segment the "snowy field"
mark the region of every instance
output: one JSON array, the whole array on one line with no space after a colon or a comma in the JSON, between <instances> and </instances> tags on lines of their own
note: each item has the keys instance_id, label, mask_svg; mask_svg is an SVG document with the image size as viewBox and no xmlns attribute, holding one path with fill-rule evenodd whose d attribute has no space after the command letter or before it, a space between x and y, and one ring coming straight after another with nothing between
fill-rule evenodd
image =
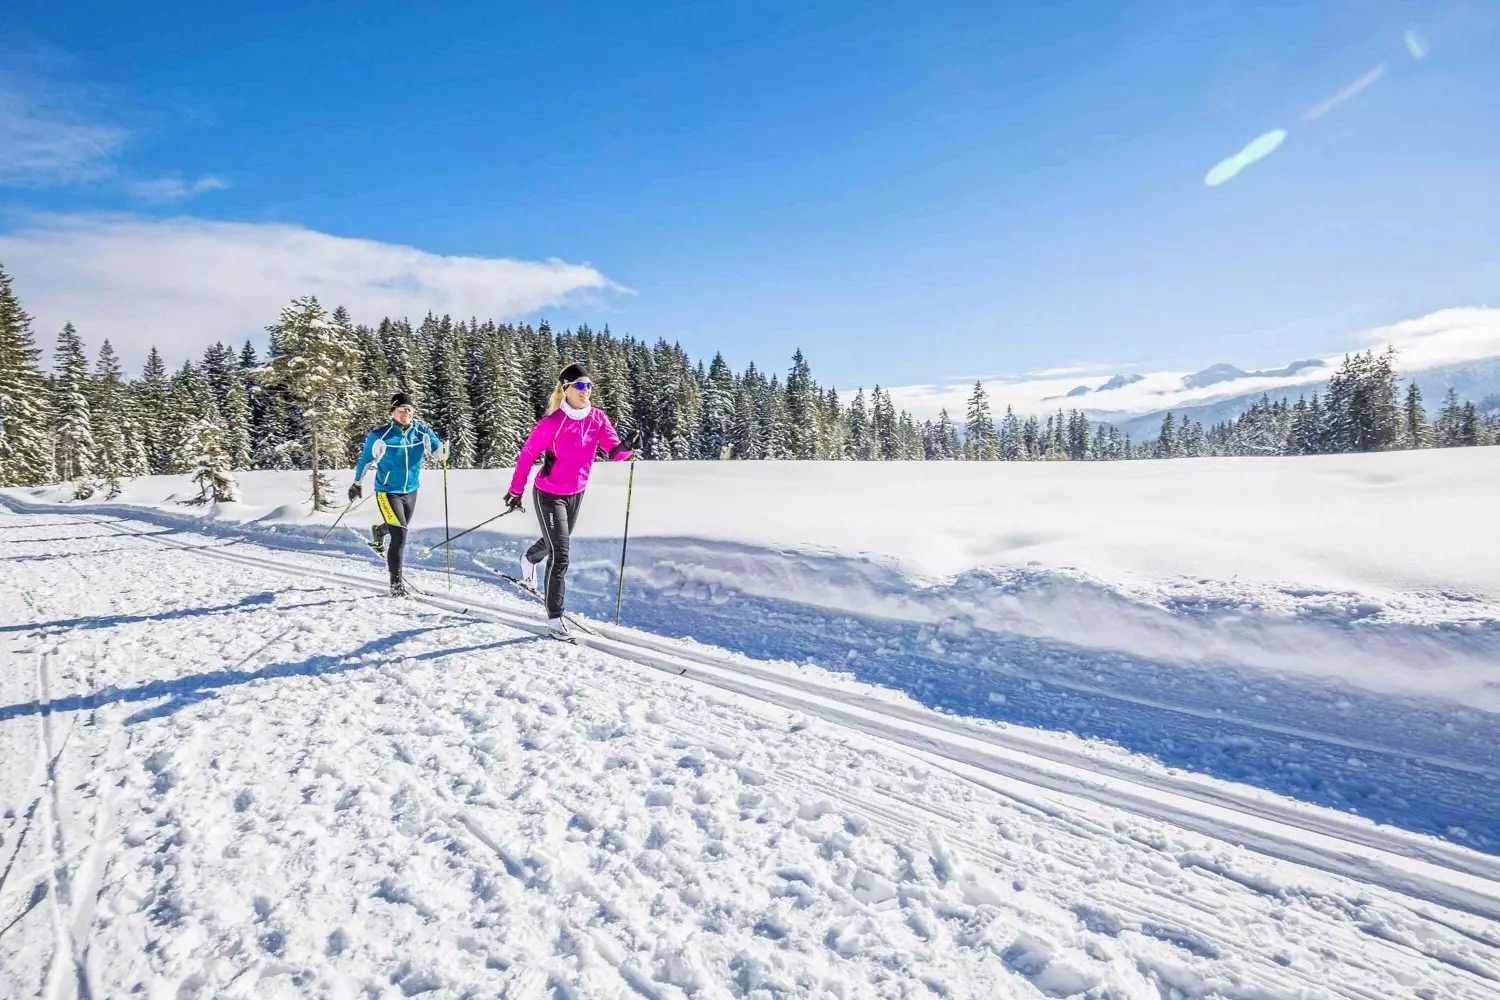
<instances>
[{"instance_id":1,"label":"snowy field","mask_svg":"<svg viewBox=\"0 0 1500 1000\"><path fill-rule=\"evenodd\" d=\"M1488 997L1500 995L1500 534L1493 529L1500 449L1309 459L1016 466L657 464L637 466L624 627L575 649L539 639L538 607L496 582L534 527L517 514L460 542L451 591L441 573L441 479L426 479L415 542L422 602L382 598L383 570L349 530L316 544L332 516L307 517L300 473L243 476L245 503L205 511L172 502L188 486L172 476L134 481L118 504L62 502L60 490L0 492L0 755L0 981L0 996L885 997ZM625 468L600 467L583 511L572 604L599 618L612 617ZM450 473L455 527L496 512L503 472ZM346 519L363 532L369 503Z\"/></svg>"}]
</instances>

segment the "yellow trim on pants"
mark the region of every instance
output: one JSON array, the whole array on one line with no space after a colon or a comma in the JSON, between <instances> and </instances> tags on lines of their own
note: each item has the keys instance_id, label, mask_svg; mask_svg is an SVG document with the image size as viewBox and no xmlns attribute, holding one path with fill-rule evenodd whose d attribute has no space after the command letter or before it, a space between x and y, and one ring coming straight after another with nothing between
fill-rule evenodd
<instances>
[{"instance_id":1,"label":"yellow trim on pants","mask_svg":"<svg viewBox=\"0 0 1500 1000\"><path fill-rule=\"evenodd\" d=\"M386 493L380 492L376 492L377 504L386 524L391 525L400 526L400 522L394 512L389 503Z\"/></svg>"}]
</instances>

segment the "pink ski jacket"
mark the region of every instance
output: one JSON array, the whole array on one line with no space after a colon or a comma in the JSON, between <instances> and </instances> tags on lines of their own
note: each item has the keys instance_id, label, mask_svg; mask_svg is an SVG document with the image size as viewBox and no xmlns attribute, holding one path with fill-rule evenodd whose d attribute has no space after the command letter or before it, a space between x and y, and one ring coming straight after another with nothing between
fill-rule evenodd
<instances>
[{"instance_id":1,"label":"pink ski jacket","mask_svg":"<svg viewBox=\"0 0 1500 1000\"><path fill-rule=\"evenodd\" d=\"M540 419L534 427L518 457L510 488L510 493L523 494L531 468L538 458L550 452L553 457L550 461L544 460L543 470L538 474L535 485L545 492L566 496L581 492L586 488L597 448L603 449L612 461L626 461L633 452L623 445L606 414L594 406L582 419L572 419L560 408Z\"/></svg>"}]
</instances>

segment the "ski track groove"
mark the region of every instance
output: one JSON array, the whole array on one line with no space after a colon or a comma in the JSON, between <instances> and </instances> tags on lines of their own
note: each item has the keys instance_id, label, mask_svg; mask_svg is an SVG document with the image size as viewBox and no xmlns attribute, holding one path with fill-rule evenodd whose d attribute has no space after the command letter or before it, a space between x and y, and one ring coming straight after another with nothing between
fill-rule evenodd
<instances>
[{"instance_id":1,"label":"ski track groove","mask_svg":"<svg viewBox=\"0 0 1500 1000\"><path fill-rule=\"evenodd\" d=\"M393 755L387 764L407 770L413 785L429 798L428 805L440 814L446 813L446 821L461 835L468 835L494 854L506 871L517 864L513 851L509 854L500 839L485 831L482 823L460 805L452 805L451 796L442 786L440 774L429 778L423 777L416 764L404 762L398 741L391 740ZM850 793L848 789L829 784L824 776L814 769L800 772L788 771L769 776L770 782L787 790L796 797L806 798L806 789L811 788L848 807L851 812L881 817L888 826L907 831L920 843L924 825L913 820L911 814L892 809L873 798ZM928 825L945 827L945 841L961 847L969 858L980 859L993 866L1014 865L1014 861L982 845L963 830L966 818L894 792L887 792L886 797L928 817ZM44 710L40 716L42 725L39 751L48 762L46 769L50 786L50 799L44 806L45 819L51 831L58 861L52 868L54 884L60 883L65 891L68 887L67 865L63 860L65 847L60 841L62 804L55 776L56 763L61 755L61 748L52 753L55 736L51 726L52 712ZM594 941L596 950L619 974L623 985L654 1000L673 1000L682 995L677 988L655 982L630 963L613 956L607 942L600 944L599 931L570 926L565 918L558 925ZM1070 815L1075 810L1051 804L1040 805L1015 795L1011 790L982 782L973 782L985 790L1029 807L1059 826L1083 836L1104 836L1117 842L1139 844L1138 840L1105 826L1091 823ZM915 747L836 719L824 719L828 724L848 731L860 739L877 743L896 753L903 754L961 778L973 779L962 773L966 768L949 766L940 751ZM1122 881L1139 889L1145 900L1117 901L1114 905L1123 906L1138 918L1148 918L1167 928L1193 926L1183 921L1181 912L1156 906L1159 887ZM368 583L300 565L290 566L256 558L242 552L207 551L212 555L232 558L236 561L281 573L318 577L343 585L353 584L374 590ZM79 923L86 925L81 901L69 915L67 946L73 957L78 976L79 995L91 995L86 977L88 971L79 964ZM504 996L528 996L537 994L551 980L533 969L511 978ZM716 669L745 669L743 664L726 662L725 658L707 654L697 657L684 649L670 648L650 652ZM1433 913L1421 914L1412 904L1403 904L1412 914L1434 922L1476 943L1495 947L1495 942L1482 934L1471 932ZM471 602L471 606L501 616L501 624L537 632L543 626L526 620L516 621L517 615L508 609L493 608ZM603 644L590 640L583 644L657 670L655 663L645 663L613 648L630 643L615 636L608 636ZM103 805L95 817L93 841L81 851L98 853L103 829L108 825ZM1235 943L1205 931L1195 930L1191 935L1232 953ZM46 656L38 656L40 699L44 705L51 701L50 684L44 673ZM1065 857L1054 853L1049 857L1083 871L1094 871L1083 856ZM690 732L673 725L681 734L681 740L697 747L705 744L703 727ZM1370 934L1380 948L1395 951L1412 947L1403 942L1393 941L1382 935ZM1246 886L1215 871L1199 868L1198 874L1219 879L1237 891L1245 891ZM731 696L765 700L758 691L713 685ZM151 537L153 532L144 532L99 519L89 519L124 534ZM192 551L217 550L220 546L184 545L164 539L152 538L155 542ZM766 680L783 685L796 680L770 671L756 671ZM901 707L867 698L873 711L888 713ZM1376 996L1362 989L1352 987L1342 994L1349 997ZM1475 976L1484 976L1484 971L1449 962L1455 968ZM60 986L49 973L48 998L55 997ZM837 696L839 691L820 685L817 694L827 697ZM423 602L449 614L455 614L434 600L424 598ZM695 671L691 676L699 685L715 683ZM1329 984L1307 980L1313 991L1327 988ZM1421 951L1424 956L1439 961L1446 961L1443 956ZM64 901L65 892L52 894L55 904ZM241 662L248 662L265 649L269 642ZM60 908L55 910L54 926L63 913ZM600 907L608 905L608 899L595 898ZM569 992L562 983L556 986L558 993ZM1277 985L1267 980L1261 984L1272 989ZM1359 965L1350 954L1343 959ZM1037 881L1038 875L1030 874L1027 881ZM1282 974L1292 974L1293 970L1279 969ZM1187 901L1191 909L1196 907L1196 901ZM1430 910L1430 906L1423 902L1417 905ZM784 708L789 707L777 701L770 701ZM806 708L792 708L814 714ZM930 725L935 719L923 718ZM936 722L947 721L937 715ZM466 617L489 618L470 614ZM237 544L231 540L225 547Z\"/></svg>"},{"instance_id":2,"label":"ski track groove","mask_svg":"<svg viewBox=\"0 0 1500 1000\"><path fill-rule=\"evenodd\" d=\"M104 862L103 841L108 823L107 804L101 796L86 844L69 846L66 833L68 812L62 790L61 764L79 724L76 714L69 717L68 729L59 740L49 705L52 701L53 671L61 647L43 642L33 649L38 702L44 708L38 715L38 756L33 773L44 789L29 811L26 831L30 829L31 815L40 814L50 860L25 876L23 883L39 877L45 880L54 933L54 952L50 960L41 995L50 1000L72 995L80 1000L92 1000L96 993L89 963L89 941L98 882ZM72 559L62 561L83 584L83 593L91 593L91 582ZM46 618L34 597L21 590L22 599L40 621ZM69 866L78 860L81 885ZM71 967L71 981L64 969L65 964ZM22 846L18 842L12 865ZM0 890L0 897L13 894Z\"/></svg>"}]
</instances>

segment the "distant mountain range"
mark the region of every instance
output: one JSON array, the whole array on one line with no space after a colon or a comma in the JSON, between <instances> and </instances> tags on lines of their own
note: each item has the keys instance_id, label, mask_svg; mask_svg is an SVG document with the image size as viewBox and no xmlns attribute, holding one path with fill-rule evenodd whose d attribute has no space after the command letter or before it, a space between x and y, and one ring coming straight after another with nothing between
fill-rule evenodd
<instances>
[{"instance_id":1,"label":"distant mountain range","mask_svg":"<svg viewBox=\"0 0 1500 1000\"><path fill-rule=\"evenodd\" d=\"M1310 368L1324 367L1326 362L1314 358L1295 362L1281 369L1261 370L1248 372L1228 364L1217 364L1182 379L1184 388L1199 388L1239 379L1260 377L1273 378L1294 376Z\"/></svg>"},{"instance_id":2,"label":"distant mountain range","mask_svg":"<svg viewBox=\"0 0 1500 1000\"><path fill-rule=\"evenodd\" d=\"M1180 419L1191 419L1207 426L1236 419L1264 394L1275 400L1285 397L1291 400L1326 391L1326 379L1269 390L1259 390L1196 405L1171 407L1140 414L1125 414L1092 408L1086 411L1091 419L1112 424L1136 440L1157 435L1166 412L1172 412ZM1481 408L1496 405L1500 393L1500 357L1459 363L1401 375L1401 382L1415 381L1421 391L1430 420L1451 387L1461 399L1481 404ZM1227 365L1217 365L1184 378L1184 384L1207 374L1229 370L1240 374L1198 383L1192 387L1216 384L1244 377L1272 377L1298 374L1310 367L1326 367L1325 362L1303 361L1279 370L1246 373Z\"/></svg>"},{"instance_id":3,"label":"distant mountain range","mask_svg":"<svg viewBox=\"0 0 1500 1000\"><path fill-rule=\"evenodd\" d=\"M1290 377L1301 373L1310 368L1325 367L1327 362L1316 359L1308 359L1294 362L1284 368L1267 370L1246 371L1226 363L1217 364L1198 372L1182 377L1183 389L1195 389L1246 378L1273 378ZM1144 376L1136 374L1128 375L1117 374L1096 389L1085 385L1079 385L1061 396L1045 397L1049 399L1075 398L1109 392L1132 385L1143 380Z\"/></svg>"}]
</instances>

